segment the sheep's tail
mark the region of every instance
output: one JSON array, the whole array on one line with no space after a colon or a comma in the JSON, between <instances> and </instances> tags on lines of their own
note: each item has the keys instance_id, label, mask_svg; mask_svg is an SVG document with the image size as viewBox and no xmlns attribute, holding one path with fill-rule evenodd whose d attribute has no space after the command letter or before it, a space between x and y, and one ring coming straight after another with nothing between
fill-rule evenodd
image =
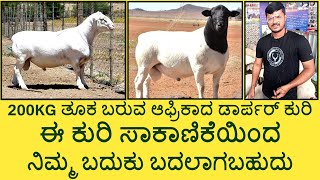
<instances>
[{"instance_id":1,"label":"sheep's tail","mask_svg":"<svg viewBox=\"0 0 320 180\"><path fill-rule=\"evenodd\" d=\"M150 39L145 37L142 35L141 34L138 38L138 42L135 51L136 61L138 66L148 65L152 63L150 62L156 57L158 52L156 46Z\"/></svg>"},{"instance_id":2,"label":"sheep's tail","mask_svg":"<svg viewBox=\"0 0 320 180\"><path fill-rule=\"evenodd\" d=\"M17 44L13 42L12 46L7 48L12 51L11 52L14 56L18 55L16 54L18 47L18 45Z\"/></svg>"},{"instance_id":3,"label":"sheep's tail","mask_svg":"<svg viewBox=\"0 0 320 180\"><path fill-rule=\"evenodd\" d=\"M18 58L21 50L20 47L21 49L20 45L21 39L19 36L19 33L16 34L11 37L12 42L11 51L12 49L12 54L17 58Z\"/></svg>"},{"instance_id":4,"label":"sheep's tail","mask_svg":"<svg viewBox=\"0 0 320 180\"><path fill-rule=\"evenodd\" d=\"M11 38L12 42L12 46L10 48L12 49L10 49L12 53L12 54L16 56L16 51L17 53L18 46L16 42L15 36L14 34Z\"/></svg>"}]
</instances>

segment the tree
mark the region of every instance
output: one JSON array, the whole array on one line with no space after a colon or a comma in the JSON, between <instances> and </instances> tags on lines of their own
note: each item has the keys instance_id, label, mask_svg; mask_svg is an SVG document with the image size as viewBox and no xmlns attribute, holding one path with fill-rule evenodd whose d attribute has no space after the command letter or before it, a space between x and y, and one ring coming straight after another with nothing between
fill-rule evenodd
<instances>
[{"instance_id":1,"label":"tree","mask_svg":"<svg viewBox=\"0 0 320 180\"><path fill-rule=\"evenodd\" d=\"M95 12L99 11L103 13L104 14L109 14L110 6L109 8L109 3L107 2L83 2L83 14L86 18L87 17L92 14L92 8L93 6L93 11Z\"/></svg>"}]
</instances>

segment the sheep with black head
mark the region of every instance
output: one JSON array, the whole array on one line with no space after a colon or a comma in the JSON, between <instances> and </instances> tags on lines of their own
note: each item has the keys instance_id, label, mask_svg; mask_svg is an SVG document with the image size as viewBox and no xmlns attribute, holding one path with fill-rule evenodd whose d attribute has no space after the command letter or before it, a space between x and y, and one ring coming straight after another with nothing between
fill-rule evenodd
<instances>
[{"instance_id":1,"label":"sheep with black head","mask_svg":"<svg viewBox=\"0 0 320 180\"><path fill-rule=\"evenodd\" d=\"M219 81L224 71L229 56L227 38L228 23L229 17L234 17L240 14L238 11L229 11L224 5L219 5L210 10L206 10L201 13L208 18L205 27L200 28L192 32L176 31L153 31L144 33L139 36L135 54L138 67L138 72L135 80L136 98L149 98L149 85L151 80L155 81L161 78L161 73L166 75L177 80L194 75L198 91L199 98L203 98L204 90L204 74L213 74L213 82L214 90L213 97L218 98Z\"/></svg>"}]
</instances>

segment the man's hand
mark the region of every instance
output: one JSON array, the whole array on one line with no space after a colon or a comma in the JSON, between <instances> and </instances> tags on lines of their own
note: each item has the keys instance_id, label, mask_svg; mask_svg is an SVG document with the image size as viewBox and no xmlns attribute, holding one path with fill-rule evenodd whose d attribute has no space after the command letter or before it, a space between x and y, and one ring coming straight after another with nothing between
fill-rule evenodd
<instances>
[{"instance_id":1,"label":"man's hand","mask_svg":"<svg viewBox=\"0 0 320 180\"><path fill-rule=\"evenodd\" d=\"M285 96L286 94L290 89L288 86L285 85L280 87L275 91L274 92L274 96L271 97L274 99L279 99Z\"/></svg>"},{"instance_id":2,"label":"man's hand","mask_svg":"<svg viewBox=\"0 0 320 180\"><path fill-rule=\"evenodd\" d=\"M254 99L255 97L255 88L250 88L250 90L247 97L249 99Z\"/></svg>"}]
</instances>

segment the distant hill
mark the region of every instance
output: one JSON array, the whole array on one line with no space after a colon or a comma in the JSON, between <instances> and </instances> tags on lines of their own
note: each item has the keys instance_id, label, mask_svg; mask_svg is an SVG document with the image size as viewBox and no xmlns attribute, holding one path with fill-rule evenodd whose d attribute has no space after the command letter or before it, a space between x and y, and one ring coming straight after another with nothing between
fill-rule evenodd
<instances>
[{"instance_id":1,"label":"distant hill","mask_svg":"<svg viewBox=\"0 0 320 180\"><path fill-rule=\"evenodd\" d=\"M136 8L131 11L145 11L145 10L140 8Z\"/></svg>"},{"instance_id":2,"label":"distant hill","mask_svg":"<svg viewBox=\"0 0 320 180\"><path fill-rule=\"evenodd\" d=\"M209 8L197 6L189 4L187 4L177 9L168 10L171 11L184 11L194 13L200 13L205 10L209 9Z\"/></svg>"},{"instance_id":3,"label":"distant hill","mask_svg":"<svg viewBox=\"0 0 320 180\"><path fill-rule=\"evenodd\" d=\"M187 4L183 6L176 9L167 10L161 11L147 11L140 8L132 9L129 10L129 17L143 17L162 18L174 18L179 17L182 19L207 19L200 13L204 10L209 9L209 8L197 6L189 4Z\"/></svg>"}]
</instances>

